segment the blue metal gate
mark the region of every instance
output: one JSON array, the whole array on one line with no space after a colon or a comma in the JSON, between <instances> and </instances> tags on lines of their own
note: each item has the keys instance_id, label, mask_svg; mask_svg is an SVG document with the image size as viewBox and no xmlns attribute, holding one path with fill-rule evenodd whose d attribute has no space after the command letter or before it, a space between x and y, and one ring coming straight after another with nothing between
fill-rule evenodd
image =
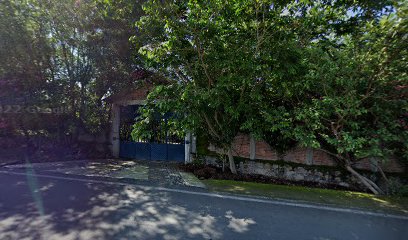
<instances>
[{"instance_id":1,"label":"blue metal gate","mask_svg":"<svg viewBox=\"0 0 408 240\"><path fill-rule=\"evenodd\" d=\"M166 126L168 115L160 118L157 118L155 122L152 126L152 129L155 134L149 139L140 139L136 141L133 141L130 136L131 128L137 115L137 110L139 106L128 106L121 109L121 130L120 153L120 157L125 158L144 160L176 161L184 162L185 156L185 151L184 140L174 136L170 136L166 128L162 125Z\"/></svg>"},{"instance_id":2,"label":"blue metal gate","mask_svg":"<svg viewBox=\"0 0 408 240\"><path fill-rule=\"evenodd\" d=\"M146 142L142 142L120 141L120 157L133 159L144 160L150 160L173 161L177 161L184 162L185 156L185 151L184 144L166 144Z\"/></svg>"}]
</instances>

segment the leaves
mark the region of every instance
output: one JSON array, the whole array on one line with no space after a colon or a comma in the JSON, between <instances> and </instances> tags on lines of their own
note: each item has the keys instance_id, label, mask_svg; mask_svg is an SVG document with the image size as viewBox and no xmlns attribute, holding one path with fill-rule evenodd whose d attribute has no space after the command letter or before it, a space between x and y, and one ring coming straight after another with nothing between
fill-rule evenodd
<instances>
[{"instance_id":1,"label":"leaves","mask_svg":"<svg viewBox=\"0 0 408 240\"><path fill-rule=\"evenodd\" d=\"M205 134L207 139L222 146L228 146L238 132L247 132L266 140L275 147L284 151L298 143L312 147L320 147L351 160L371 156L385 158L387 154L405 152L407 135L397 120L406 115L407 103L403 86L407 85L406 44L406 4L395 5L396 11L390 11L386 1L374 4L364 1L351 2L345 1L328 1L324 3L309 1L288 1L271 4L267 1L209 1L201 2L184 0L172 2L147 1L143 8L146 14L137 24L140 34L135 42L145 64L166 75L171 81L169 86L157 88L149 97L150 104L146 107L161 112L172 111L180 113L181 118L174 119L180 128ZM136 125L135 132L143 128Z\"/></svg>"}]
</instances>

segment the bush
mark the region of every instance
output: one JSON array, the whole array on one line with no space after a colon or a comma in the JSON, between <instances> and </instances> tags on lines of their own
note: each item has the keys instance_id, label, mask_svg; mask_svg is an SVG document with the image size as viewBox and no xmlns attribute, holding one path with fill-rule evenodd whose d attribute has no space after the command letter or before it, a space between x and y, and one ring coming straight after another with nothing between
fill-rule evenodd
<instances>
[{"instance_id":1,"label":"bush","mask_svg":"<svg viewBox=\"0 0 408 240\"><path fill-rule=\"evenodd\" d=\"M408 185L405 185L401 186L396 195L403 197L408 197Z\"/></svg>"},{"instance_id":2,"label":"bush","mask_svg":"<svg viewBox=\"0 0 408 240\"><path fill-rule=\"evenodd\" d=\"M388 184L387 193L390 195L394 195L404 197L408 197L408 185L402 183L400 179L396 178L390 178Z\"/></svg>"},{"instance_id":3,"label":"bush","mask_svg":"<svg viewBox=\"0 0 408 240\"><path fill-rule=\"evenodd\" d=\"M192 164L198 166L204 166L205 164L205 159L204 157L200 155L197 155L193 157Z\"/></svg>"},{"instance_id":4,"label":"bush","mask_svg":"<svg viewBox=\"0 0 408 240\"><path fill-rule=\"evenodd\" d=\"M215 169L211 167L207 166L205 167L194 171L194 174L200 178L202 178L206 179L214 177L216 174L216 169Z\"/></svg>"}]
</instances>

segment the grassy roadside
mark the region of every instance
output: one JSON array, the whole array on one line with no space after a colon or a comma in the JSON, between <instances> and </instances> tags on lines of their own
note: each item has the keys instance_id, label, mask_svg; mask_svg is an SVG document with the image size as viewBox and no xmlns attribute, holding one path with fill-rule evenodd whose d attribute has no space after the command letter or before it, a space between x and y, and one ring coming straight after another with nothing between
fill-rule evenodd
<instances>
[{"instance_id":1,"label":"grassy roadside","mask_svg":"<svg viewBox=\"0 0 408 240\"><path fill-rule=\"evenodd\" d=\"M408 198L402 197L377 196L370 194L357 192L334 190L326 189L310 188L298 186L292 186L246 182L227 180L206 179L201 181L207 186L210 191L219 192L223 192L256 196L268 197L269 198L293 200L321 204L339 206L337 207L355 208L397 214L408 214Z\"/></svg>"}]
</instances>

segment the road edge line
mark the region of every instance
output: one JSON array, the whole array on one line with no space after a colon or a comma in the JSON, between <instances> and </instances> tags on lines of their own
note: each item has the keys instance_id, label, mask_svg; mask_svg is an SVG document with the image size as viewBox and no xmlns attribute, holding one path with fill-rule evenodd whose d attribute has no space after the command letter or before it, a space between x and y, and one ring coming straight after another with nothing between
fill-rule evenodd
<instances>
[{"instance_id":1,"label":"road edge line","mask_svg":"<svg viewBox=\"0 0 408 240\"><path fill-rule=\"evenodd\" d=\"M45 174L38 174L22 173L3 171L0 170L0 173L8 174L13 175L32 176L62 180L76 181L80 182L93 183L99 183L113 185L133 186L141 188L145 190L158 190L162 191L196 195L226 199L269 204L285 206L297 207L309 209L325 210L329 211L345 213L349 213L370 216L389 218L404 220L408 220L408 216L380 213L368 211L335 207L318 205L303 203L290 202L283 200L277 200L265 199L242 196L235 196L235 195L205 192L198 192L179 189L168 188L164 187L150 186L135 184L128 183L107 181L101 180L83 179L70 177L49 175Z\"/></svg>"}]
</instances>

